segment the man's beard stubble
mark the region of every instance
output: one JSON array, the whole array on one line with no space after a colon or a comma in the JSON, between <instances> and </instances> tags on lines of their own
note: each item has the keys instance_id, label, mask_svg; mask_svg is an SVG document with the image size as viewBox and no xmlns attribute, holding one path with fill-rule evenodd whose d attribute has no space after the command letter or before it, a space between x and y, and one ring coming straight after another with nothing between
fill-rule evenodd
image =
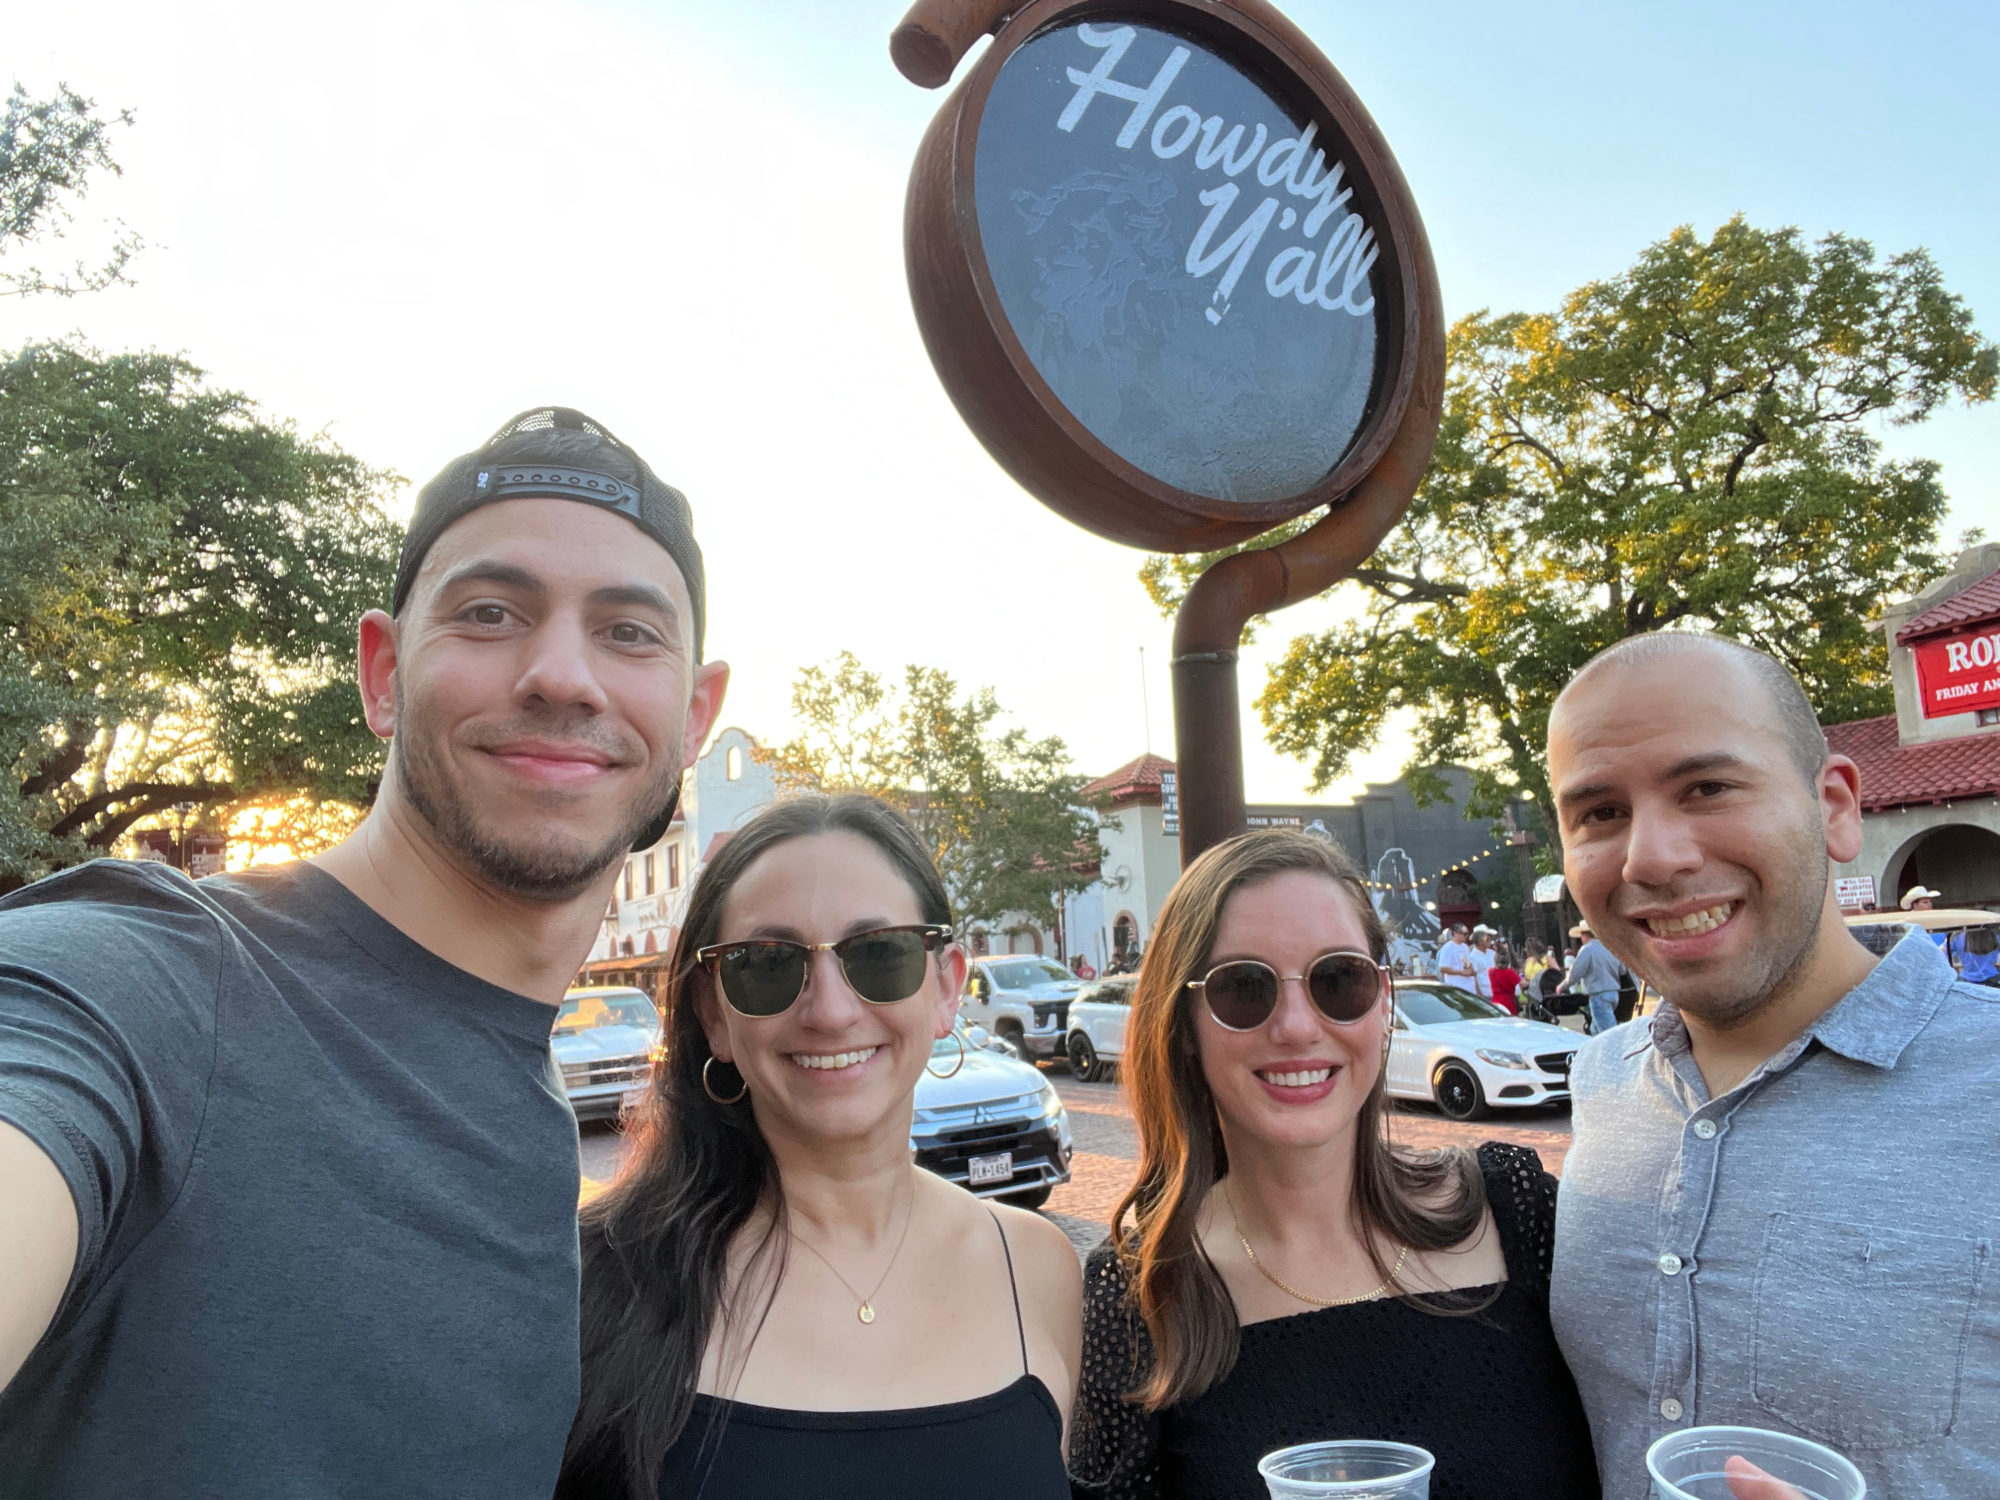
<instances>
[{"instance_id":1,"label":"man's beard stubble","mask_svg":"<svg viewBox=\"0 0 2000 1500\"><path fill-rule=\"evenodd\" d=\"M1728 1031L1746 1023L1790 991L1813 960L1831 867L1821 827L1816 818L1796 829L1785 858L1771 867L1800 872L1783 890L1762 886L1767 933L1754 964L1721 973L1698 988L1673 981L1673 976L1648 974L1643 966L1624 954L1613 953L1679 1010L1691 1015L1715 1031Z\"/></svg>"},{"instance_id":2,"label":"man's beard stubble","mask_svg":"<svg viewBox=\"0 0 2000 1500\"><path fill-rule=\"evenodd\" d=\"M642 832L654 823L680 785L682 769L677 762L669 764L636 804L628 821L613 835L589 850L545 844L531 848L507 842L498 831L484 825L464 788L452 779L428 717L409 714L399 683L396 693L397 725L390 752L400 786L412 807L430 828L439 845L493 887L526 900L558 905L584 892L627 853ZM555 718L509 727L511 731L559 740L579 740L574 719Z\"/></svg>"}]
</instances>

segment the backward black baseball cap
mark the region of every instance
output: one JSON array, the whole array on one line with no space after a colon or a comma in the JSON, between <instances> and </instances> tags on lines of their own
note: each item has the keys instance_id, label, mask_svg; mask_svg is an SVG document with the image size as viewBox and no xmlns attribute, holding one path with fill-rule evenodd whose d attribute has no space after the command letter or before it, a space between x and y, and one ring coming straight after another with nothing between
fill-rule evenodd
<instances>
[{"instance_id":1,"label":"backward black baseball cap","mask_svg":"<svg viewBox=\"0 0 2000 1500\"><path fill-rule=\"evenodd\" d=\"M419 492L403 545L391 611L399 614L429 549L446 528L475 509L500 500L558 497L617 511L666 549L679 568L691 598L695 661L701 661L705 626L705 588L702 556L693 533L691 510L683 493L660 480L641 457L593 418L568 407L540 406L514 416L478 449L454 459Z\"/></svg>"}]
</instances>

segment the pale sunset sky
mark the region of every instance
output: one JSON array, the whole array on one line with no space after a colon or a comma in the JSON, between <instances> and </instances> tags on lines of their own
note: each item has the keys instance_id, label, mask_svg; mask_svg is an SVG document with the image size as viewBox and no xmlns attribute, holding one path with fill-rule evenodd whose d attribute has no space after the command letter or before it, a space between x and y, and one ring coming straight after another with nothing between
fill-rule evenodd
<instances>
[{"instance_id":1,"label":"pale sunset sky","mask_svg":"<svg viewBox=\"0 0 2000 1500\"><path fill-rule=\"evenodd\" d=\"M418 483L520 408L553 400L597 415L691 497L709 568L711 650L736 668L726 719L771 742L786 737L793 672L844 647L885 672L913 660L992 687L1020 724L1065 738L1084 772L1105 772L1145 748L1140 647L1156 751L1171 753L1167 627L1134 578L1141 554L1082 534L1020 491L969 436L933 376L909 312L900 241L904 180L921 131L942 101L894 72L885 42L903 7L874 0L654 0L595 4L374 0L336 6L106 0L89 7L12 7L6 68L38 96L60 81L138 121L113 137L124 174L84 202L76 244L114 215L148 240L130 286L75 300L0 303L0 347L75 332L99 348L178 350L264 407ZM1992 154L2000 132L2000 11L1988 5L1793 3L1371 5L1292 0L1284 7L1343 71L1397 152L1435 245L1448 313L1544 309L1685 222L1704 235L1737 210L1759 226L1850 232L1887 253L1927 246L1989 336L2000 329L2000 214ZM1954 407L1924 427L1886 433L1892 455L1937 458L1954 505L1946 529L2000 528L2000 426L1994 409ZM1274 652L1341 606L1320 601L1281 615L1242 663L1251 799L1304 799L1306 770L1265 748L1248 710ZM1393 737L1359 759L1367 779L1394 777L1405 750Z\"/></svg>"}]
</instances>

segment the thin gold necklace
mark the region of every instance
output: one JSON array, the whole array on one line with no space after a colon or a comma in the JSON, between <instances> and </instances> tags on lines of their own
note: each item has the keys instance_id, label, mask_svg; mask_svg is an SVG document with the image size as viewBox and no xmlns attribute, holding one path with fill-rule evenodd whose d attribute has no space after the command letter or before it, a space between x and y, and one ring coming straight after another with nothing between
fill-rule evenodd
<instances>
[{"instance_id":1,"label":"thin gold necklace","mask_svg":"<svg viewBox=\"0 0 2000 1500\"><path fill-rule=\"evenodd\" d=\"M1240 1244L1253 1267L1269 1281L1291 1297L1311 1305L1324 1308L1345 1306L1379 1298L1393 1286L1405 1263L1409 1247L1402 1246L1388 1279L1361 1295L1334 1299L1322 1299L1297 1290L1278 1278L1258 1258L1243 1230L1233 1202L1233 1194L1225 1185L1224 1194Z\"/></svg>"},{"instance_id":2,"label":"thin gold necklace","mask_svg":"<svg viewBox=\"0 0 2000 1500\"><path fill-rule=\"evenodd\" d=\"M868 1295L862 1296L823 1252L795 1232L790 1230L791 1239L815 1255L858 1300L857 1317L862 1324L872 1324L876 1317L873 1299L881 1290L894 1266L907 1239L914 1211L914 1189L906 1213L904 1226L896 1247L881 1277Z\"/></svg>"}]
</instances>

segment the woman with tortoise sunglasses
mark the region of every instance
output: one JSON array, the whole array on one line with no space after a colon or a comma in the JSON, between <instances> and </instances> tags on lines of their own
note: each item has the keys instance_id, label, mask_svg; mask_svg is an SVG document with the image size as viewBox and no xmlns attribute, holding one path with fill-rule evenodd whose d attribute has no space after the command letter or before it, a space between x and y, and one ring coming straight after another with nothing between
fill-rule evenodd
<instances>
[{"instance_id":1,"label":"woman with tortoise sunglasses","mask_svg":"<svg viewBox=\"0 0 2000 1500\"><path fill-rule=\"evenodd\" d=\"M1385 929L1351 860L1330 840L1284 829L1240 835L1201 854L1164 902L1131 1004L1122 1074L1139 1136L1139 1172L1087 1266L1084 1371L1070 1444L1075 1494L1117 1500L1234 1500L1260 1493L1258 1458L1295 1442L1340 1436L1409 1442L1434 1453L1433 1500L1595 1500L1599 1485L1583 1410L1550 1328L1547 1297L1555 1186L1530 1150L1491 1141L1478 1150L1407 1151L1386 1136L1383 1083L1394 1018Z\"/></svg>"}]
</instances>

